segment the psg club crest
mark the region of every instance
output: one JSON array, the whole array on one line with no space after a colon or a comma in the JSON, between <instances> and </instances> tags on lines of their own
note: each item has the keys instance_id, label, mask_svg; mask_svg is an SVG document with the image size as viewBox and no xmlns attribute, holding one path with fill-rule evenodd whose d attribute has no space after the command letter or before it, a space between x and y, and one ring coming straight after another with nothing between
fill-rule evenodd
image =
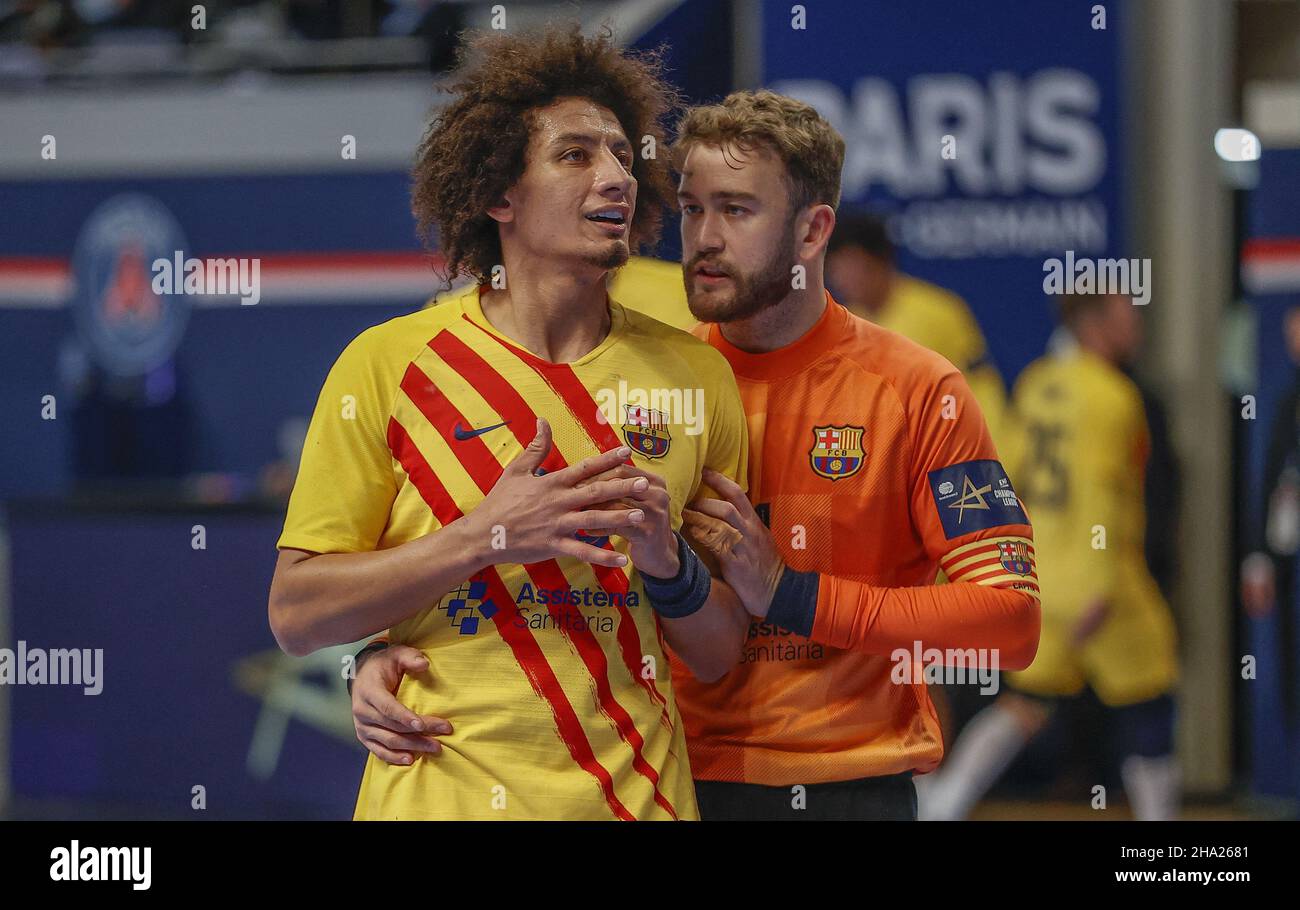
<instances>
[{"instance_id":1,"label":"psg club crest","mask_svg":"<svg viewBox=\"0 0 1300 910\"><path fill-rule=\"evenodd\" d=\"M815 473L833 481L850 477L859 471L865 459L865 453L862 447L864 428L852 426L819 426L813 428L814 444L809 453L811 466Z\"/></svg>"},{"instance_id":2,"label":"psg club crest","mask_svg":"<svg viewBox=\"0 0 1300 910\"><path fill-rule=\"evenodd\" d=\"M647 458L661 458L668 452L671 442L671 436L668 429L668 415L662 411L645 407L624 404L625 421L622 427L626 443L635 452Z\"/></svg>"},{"instance_id":3,"label":"psg club crest","mask_svg":"<svg viewBox=\"0 0 1300 910\"><path fill-rule=\"evenodd\" d=\"M1001 566L1011 573L1024 576L1030 574L1032 568L1027 543L1023 541L1000 541L998 545Z\"/></svg>"},{"instance_id":4,"label":"psg club crest","mask_svg":"<svg viewBox=\"0 0 1300 910\"><path fill-rule=\"evenodd\" d=\"M159 294L153 289L152 263L159 259L171 260L188 246L178 222L160 202L138 193L111 197L92 212L80 232L72 259L76 288L72 302L77 327L89 350L105 370L122 377L142 375L164 363L176 351L189 317L189 302L183 293Z\"/></svg>"}]
</instances>

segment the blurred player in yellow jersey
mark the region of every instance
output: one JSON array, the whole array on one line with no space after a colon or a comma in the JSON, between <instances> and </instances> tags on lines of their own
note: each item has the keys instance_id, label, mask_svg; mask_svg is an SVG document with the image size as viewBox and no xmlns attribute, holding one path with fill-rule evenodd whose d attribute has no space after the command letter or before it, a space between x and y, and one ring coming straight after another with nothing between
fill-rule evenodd
<instances>
[{"instance_id":1,"label":"blurred player in yellow jersey","mask_svg":"<svg viewBox=\"0 0 1300 910\"><path fill-rule=\"evenodd\" d=\"M1135 357L1141 342L1140 318L1129 297L1118 295L1066 295L1059 311L1067 334L1057 349L1028 366L1017 382L1010 412L1018 427L1006 461L1034 523L1036 552L1042 589L1042 632L1037 657L1028 669L1007 676L1011 690L969 723L942 769L919 788L921 818L962 818L1051 716L1059 699L1080 695L1088 685L1107 709L1108 730L1133 814L1142 821L1172 818L1177 814L1179 777L1172 746L1173 702L1171 695L1177 676L1176 639L1171 613L1148 569L1144 553L1144 470L1150 439L1140 391L1122 370Z\"/></svg>"},{"instance_id":2,"label":"blurred player in yellow jersey","mask_svg":"<svg viewBox=\"0 0 1300 910\"><path fill-rule=\"evenodd\" d=\"M673 327L689 331L699 322L690 312L681 274L681 263L633 256L627 264L613 273L609 286L610 297L627 307L646 314Z\"/></svg>"},{"instance_id":3,"label":"blurred player in yellow jersey","mask_svg":"<svg viewBox=\"0 0 1300 910\"><path fill-rule=\"evenodd\" d=\"M1005 384L988 354L984 336L964 299L943 288L897 270L895 263L895 249L883 222L870 214L847 214L837 223L827 254L827 283L840 303L854 313L940 354L961 371L982 410L994 442L1001 448L1001 423L1006 404Z\"/></svg>"}]
</instances>

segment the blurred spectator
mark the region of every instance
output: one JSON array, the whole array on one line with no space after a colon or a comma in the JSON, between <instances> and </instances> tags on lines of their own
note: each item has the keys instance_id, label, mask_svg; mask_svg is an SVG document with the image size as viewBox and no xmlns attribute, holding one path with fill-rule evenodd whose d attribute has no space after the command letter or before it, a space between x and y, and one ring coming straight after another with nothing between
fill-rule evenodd
<instances>
[{"instance_id":1,"label":"blurred spectator","mask_svg":"<svg viewBox=\"0 0 1300 910\"><path fill-rule=\"evenodd\" d=\"M410 33L425 38L429 47L429 69L433 72L445 72L454 68L460 33L466 28L466 9L462 4L431 2L424 0L408 0L403 6L426 6L427 10Z\"/></svg>"},{"instance_id":2,"label":"blurred spectator","mask_svg":"<svg viewBox=\"0 0 1300 910\"><path fill-rule=\"evenodd\" d=\"M389 12L391 4L382 0L290 0L286 5L288 20L293 29L303 37L317 40L359 37L377 34L379 21Z\"/></svg>"},{"instance_id":3,"label":"blurred spectator","mask_svg":"<svg viewBox=\"0 0 1300 910\"><path fill-rule=\"evenodd\" d=\"M1297 608L1295 583L1297 554L1300 550L1300 307L1291 307L1283 318L1288 355L1298 369L1289 391L1279 403L1269 432L1263 481L1263 501L1258 512L1263 520L1251 536L1253 552L1245 559L1241 573L1242 601L1249 614L1257 618L1268 616L1276 609L1278 614L1278 641L1283 645L1280 649L1283 704L1288 727L1297 726L1299 699L1296 692L1295 623Z\"/></svg>"},{"instance_id":4,"label":"blurred spectator","mask_svg":"<svg viewBox=\"0 0 1300 910\"><path fill-rule=\"evenodd\" d=\"M97 45L190 44L198 40L218 41L242 47L281 37L327 40L378 37L422 38L428 45L427 66L432 73L453 69L460 34L466 27L466 4L431 0L216 0L204 4L205 19L203 32L193 29L193 4L161 0L18 0L7 4L0 0L0 43L21 44L38 51ZM38 58L24 59L21 52L7 51L0 59L0 72L38 77L45 72Z\"/></svg>"},{"instance_id":5,"label":"blurred spectator","mask_svg":"<svg viewBox=\"0 0 1300 910\"><path fill-rule=\"evenodd\" d=\"M188 28L193 4L172 2L174 0L76 0L75 5L78 11L87 21L107 29L150 29L171 32L181 37Z\"/></svg>"},{"instance_id":6,"label":"blurred spectator","mask_svg":"<svg viewBox=\"0 0 1300 910\"><path fill-rule=\"evenodd\" d=\"M44 50L58 47L75 46L83 41L87 33L87 24L79 15L72 0L20 0L0 8L0 42L21 42Z\"/></svg>"},{"instance_id":7,"label":"blurred spectator","mask_svg":"<svg viewBox=\"0 0 1300 910\"><path fill-rule=\"evenodd\" d=\"M121 377L104 371L74 342L67 342L62 349L60 359L61 378L66 388L73 393L71 457L78 486L84 490L110 488L123 479L150 480L182 477L192 469L194 419L182 377L173 358L139 376Z\"/></svg>"},{"instance_id":8,"label":"blurred spectator","mask_svg":"<svg viewBox=\"0 0 1300 910\"><path fill-rule=\"evenodd\" d=\"M1166 598L1170 598L1177 570L1177 556L1181 473L1168 425L1167 410L1162 400L1141 380L1128 373L1141 394L1148 423L1150 450L1146 468L1145 490L1147 523L1145 537L1145 552L1151 573Z\"/></svg>"}]
</instances>

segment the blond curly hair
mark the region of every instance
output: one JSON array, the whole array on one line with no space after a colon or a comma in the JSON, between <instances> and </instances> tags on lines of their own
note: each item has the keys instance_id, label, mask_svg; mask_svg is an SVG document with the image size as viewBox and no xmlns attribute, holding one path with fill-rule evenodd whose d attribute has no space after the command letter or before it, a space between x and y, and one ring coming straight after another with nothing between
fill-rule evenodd
<instances>
[{"instance_id":1,"label":"blond curly hair","mask_svg":"<svg viewBox=\"0 0 1300 910\"><path fill-rule=\"evenodd\" d=\"M845 150L844 139L813 107L796 99L767 90L733 92L720 103L689 108L678 125L673 150L679 166L691 146L700 143L745 151L765 149L777 155L785 163L792 214L811 204L825 204L838 209Z\"/></svg>"}]
</instances>

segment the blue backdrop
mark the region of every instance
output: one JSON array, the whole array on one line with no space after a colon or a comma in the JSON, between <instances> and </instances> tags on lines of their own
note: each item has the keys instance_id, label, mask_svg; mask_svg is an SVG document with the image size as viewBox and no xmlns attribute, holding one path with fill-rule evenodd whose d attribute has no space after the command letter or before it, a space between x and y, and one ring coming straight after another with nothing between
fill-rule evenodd
<instances>
[{"instance_id":1,"label":"blue backdrop","mask_svg":"<svg viewBox=\"0 0 1300 910\"><path fill-rule=\"evenodd\" d=\"M944 0L922 3L861 3L856 0L826 0L805 4L806 19L797 22L788 3L764 3L764 84L807 101L835 124L847 141L843 206L868 206L890 217L903 269L958 292L969 302L987 338L993 356L1009 383L1032 358L1042 353L1053 323L1043 288L1043 260L1073 249L1078 256L1125 255L1122 198L1120 2L1106 3L1106 28L1094 28L1093 4L1008 0L992 3Z\"/></svg>"}]
</instances>

